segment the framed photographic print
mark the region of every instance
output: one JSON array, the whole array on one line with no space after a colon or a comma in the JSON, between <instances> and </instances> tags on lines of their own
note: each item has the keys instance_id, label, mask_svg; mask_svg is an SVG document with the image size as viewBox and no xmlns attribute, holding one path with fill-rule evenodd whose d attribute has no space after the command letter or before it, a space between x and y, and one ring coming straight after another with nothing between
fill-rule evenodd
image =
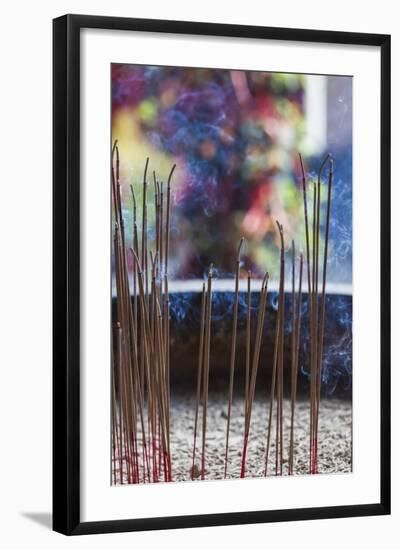
<instances>
[{"instance_id":1,"label":"framed photographic print","mask_svg":"<svg viewBox=\"0 0 400 550\"><path fill-rule=\"evenodd\" d=\"M390 513L390 36L382 35L72 15L54 19L54 479L54 529L67 535L386 514Z\"/></svg>"}]
</instances>

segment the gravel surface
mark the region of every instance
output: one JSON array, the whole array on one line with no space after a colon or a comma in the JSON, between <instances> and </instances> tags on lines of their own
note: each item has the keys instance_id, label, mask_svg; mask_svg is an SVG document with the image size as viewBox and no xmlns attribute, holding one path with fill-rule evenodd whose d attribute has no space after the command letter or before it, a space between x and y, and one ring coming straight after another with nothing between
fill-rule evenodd
<instances>
[{"instance_id":1,"label":"gravel surface","mask_svg":"<svg viewBox=\"0 0 400 550\"><path fill-rule=\"evenodd\" d=\"M352 472L352 402L331 398L321 400L319 423L319 474ZM195 400L193 396L181 394L171 397L171 445L173 481L191 480ZM207 420L206 459L206 479L223 479L227 415L227 405L226 396L212 392L209 396ZM246 464L246 477L258 477L264 475L265 449L269 406L267 400L256 397L253 404L251 425ZM294 431L294 475L300 475L309 473L309 400L299 400L296 404ZM244 416L244 398L235 397L232 409L230 436L228 478L240 478L243 442ZM283 474L288 475L288 455L290 428L290 400L285 400L283 409L284 423L284 443ZM271 440L268 471L273 475L275 471L275 418L272 423ZM202 420L200 411L198 427L196 463L195 471L200 474L201 440L201 432Z\"/></svg>"}]
</instances>

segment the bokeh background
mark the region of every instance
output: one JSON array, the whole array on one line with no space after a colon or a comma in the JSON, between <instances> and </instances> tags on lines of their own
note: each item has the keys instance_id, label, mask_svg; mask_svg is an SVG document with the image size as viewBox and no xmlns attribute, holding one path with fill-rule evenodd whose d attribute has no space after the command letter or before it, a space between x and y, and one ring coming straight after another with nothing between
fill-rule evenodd
<instances>
[{"instance_id":1,"label":"bokeh background","mask_svg":"<svg viewBox=\"0 0 400 550\"><path fill-rule=\"evenodd\" d=\"M236 245L242 235L246 240L242 257L243 274L250 268L256 278L268 269L273 278L277 275L279 242L275 222L276 218L283 224L287 244L294 238L300 250L305 247L301 176L298 153L302 154L310 183L315 179L321 162L328 151L333 156L335 169L332 205L328 276L330 282L351 283L352 245L352 77L290 74L213 69L164 67L112 64L112 138L118 139L121 156L121 178L124 209L128 236L132 234L132 204L128 184L133 184L137 198L140 204L145 160L149 157L150 204L153 195L152 170L156 171L158 179L165 183L172 163L178 164L172 184L173 203L169 273L172 280L202 278L212 261L220 278L231 276L234 267ZM150 232L154 218L154 210L149 206ZM326 200L326 184L322 190L322 201ZM323 214L321 232L325 229Z\"/></svg>"}]
</instances>

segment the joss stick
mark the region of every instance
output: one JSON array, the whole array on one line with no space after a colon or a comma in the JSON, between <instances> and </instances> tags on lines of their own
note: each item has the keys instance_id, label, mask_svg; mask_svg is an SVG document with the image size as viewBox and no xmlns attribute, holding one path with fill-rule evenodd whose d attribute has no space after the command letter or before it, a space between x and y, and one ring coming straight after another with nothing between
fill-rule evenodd
<instances>
[{"instance_id":1,"label":"joss stick","mask_svg":"<svg viewBox=\"0 0 400 550\"><path fill-rule=\"evenodd\" d=\"M294 328L294 338L292 341L292 346L294 346L294 362L292 363L291 380L291 415L290 432L289 455L289 475L293 475L294 463L294 420L296 399L299 356L299 346L301 315L302 289L303 259L303 255L300 253L299 282L297 304ZM293 300L293 302L293 312L295 305Z\"/></svg>"},{"instance_id":2,"label":"joss stick","mask_svg":"<svg viewBox=\"0 0 400 550\"><path fill-rule=\"evenodd\" d=\"M280 475L282 475L283 457L283 387L284 383L283 376L284 344L284 312L285 304L284 289L285 267L284 242L283 231L283 226L277 221L281 244L280 265L279 306L281 310L280 320L279 343L279 349L277 371L277 411L276 434L276 476L278 473L278 466Z\"/></svg>"},{"instance_id":3,"label":"joss stick","mask_svg":"<svg viewBox=\"0 0 400 550\"><path fill-rule=\"evenodd\" d=\"M246 325L246 349L245 382L245 414L248 408L249 390L250 375L251 347L251 273L252 272L248 271L247 284L247 302Z\"/></svg>"},{"instance_id":4,"label":"joss stick","mask_svg":"<svg viewBox=\"0 0 400 550\"><path fill-rule=\"evenodd\" d=\"M169 321L169 300L168 277L166 273L164 276L164 287L165 291L163 299L164 311L163 327L164 333L164 348L163 353L165 360L166 386L167 390L167 418L169 423L170 399L170 367L169 354L170 344ZM169 433L169 427L168 429L168 435Z\"/></svg>"},{"instance_id":5,"label":"joss stick","mask_svg":"<svg viewBox=\"0 0 400 550\"><path fill-rule=\"evenodd\" d=\"M289 446L289 459L288 472L290 476L292 473L293 460L292 459L292 435L293 431L294 409L294 387L295 383L294 379L296 375L295 364L295 348L296 344L295 323L295 251L295 244L293 239L292 242L292 288L291 311L291 381L291 423L290 434L291 434Z\"/></svg>"},{"instance_id":6,"label":"joss stick","mask_svg":"<svg viewBox=\"0 0 400 550\"><path fill-rule=\"evenodd\" d=\"M119 173L120 168L119 149L117 143L115 144L116 162L116 174L115 178L116 182L116 189L117 193L116 193L118 212L118 222L120 227L122 254L125 263L125 234L124 219L122 215L121 187L120 180L120 171Z\"/></svg>"},{"instance_id":7,"label":"joss stick","mask_svg":"<svg viewBox=\"0 0 400 550\"><path fill-rule=\"evenodd\" d=\"M316 258L315 275L316 279L315 282L316 291L318 294L318 287L319 265L319 241L320 219L320 215L321 199L320 194L322 173L326 163L327 163L331 156L328 154L323 161L320 167L318 175L317 196L317 208L316 231Z\"/></svg>"},{"instance_id":8,"label":"joss stick","mask_svg":"<svg viewBox=\"0 0 400 550\"><path fill-rule=\"evenodd\" d=\"M164 206L163 204L164 200L163 185L162 181L160 185L159 204L159 234L160 232L159 239L159 256L160 272L160 276L163 277L163 260L164 262L163 254L164 250L163 239L163 230Z\"/></svg>"},{"instance_id":9,"label":"joss stick","mask_svg":"<svg viewBox=\"0 0 400 550\"><path fill-rule=\"evenodd\" d=\"M209 269L207 284L206 309L205 320L205 335L203 373L203 407L202 430L202 445L201 468L201 479L205 480L205 456L206 440L207 418L208 391L209 375L210 351L211 314L212 304L212 263Z\"/></svg>"},{"instance_id":10,"label":"joss stick","mask_svg":"<svg viewBox=\"0 0 400 550\"><path fill-rule=\"evenodd\" d=\"M157 278L162 277L161 273L162 267L161 257L162 239L162 229L163 231L161 220L162 201L161 188L160 184L157 180L157 193L158 201L156 209L156 244L158 256L157 269ZM162 282L161 285L157 285L157 295L160 301L161 299Z\"/></svg>"},{"instance_id":11,"label":"joss stick","mask_svg":"<svg viewBox=\"0 0 400 550\"><path fill-rule=\"evenodd\" d=\"M162 389L162 372L161 355L159 335L158 303L156 293L156 270L157 252L154 257L150 252L152 268L151 302L152 304L152 331L153 345L152 368L153 400L153 419L154 424L153 445L153 463L156 474L155 476L157 481L159 480L157 462L157 448L156 444L157 438L157 427L160 427L159 435L160 439L159 444L162 439L163 457L165 453L165 447L164 440L165 432L163 422L164 415ZM164 467L164 474L167 472Z\"/></svg>"},{"instance_id":12,"label":"joss stick","mask_svg":"<svg viewBox=\"0 0 400 550\"><path fill-rule=\"evenodd\" d=\"M152 434L153 466L153 481L158 482L157 455L157 449L156 445L157 437L157 417L158 401L159 397L157 392L159 384L157 380L157 364L159 360L158 354L157 325L157 308L156 285L156 267L158 252L155 253L154 257L150 250L151 274L151 313L150 328L153 345L153 352L152 356L153 364L151 370L151 382L153 398L153 406L151 412L151 422L153 434Z\"/></svg>"},{"instance_id":13,"label":"joss stick","mask_svg":"<svg viewBox=\"0 0 400 550\"><path fill-rule=\"evenodd\" d=\"M133 211L133 227L137 221L137 208L135 195L133 186L134 185L130 184L131 193L132 197Z\"/></svg>"},{"instance_id":14,"label":"joss stick","mask_svg":"<svg viewBox=\"0 0 400 550\"><path fill-rule=\"evenodd\" d=\"M314 388L313 389L313 419L312 423L313 427L312 444L311 469L311 473L317 473L317 463L316 432L318 409L318 381L319 375L318 370L319 366L318 345L318 333L319 321L318 317L319 302L318 295L319 263L319 242L320 220L320 208L321 204L320 195L322 172L330 157L328 154L321 164L318 175L316 211L313 226L313 315L312 326L313 324L312 341L312 345L313 381Z\"/></svg>"},{"instance_id":15,"label":"joss stick","mask_svg":"<svg viewBox=\"0 0 400 550\"><path fill-rule=\"evenodd\" d=\"M164 316L166 339L166 365L168 376L168 388L169 386L170 358L170 337L169 314L168 287L168 264L169 254L170 232L171 206L171 181L176 165L174 164L171 169L167 182L167 193L166 214L165 257L165 267L164 282L165 286L164 289L167 301L167 305ZM169 399L168 401L168 408L169 406Z\"/></svg>"},{"instance_id":16,"label":"joss stick","mask_svg":"<svg viewBox=\"0 0 400 550\"><path fill-rule=\"evenodd\" d=\"M310 377L310 473L314 473L314 464L313 460L314 452L314 432L315 410L315 392L316 390L315 385L316 377L314 357L315 347L314 347L316 327L315 310L315 253L316 231L316 185L314 181L313 188L313 218L312 241L313 254L312 257L312 278L311 301L311 310L310 314L311 326L311 340L310 369L311 370Z\"/></svg>"},{"instance_id":17,"label":"joss stick","mask_svg":"<svg viewBox=\"0 0 400 550\"><path fill-rule=\"evenodd\" d=\"M153 171L154 191L154 198L155 220L155 246L156 252L159 256L159 252L160 248L159 246L160 232L159 223L160 219L159 212L159 201L160 197L159 190L159 185L156 176L155 171Z\"/></svg>"},{"instance_id":18,"label":"joss stick","mask_svg":"<svg viewBox=\"0 0 400 550\"><path fill-rule=\"evenodd\" d=\"M281 412L279 404L281 390L280 386L281 378L278 371L284 366L280 362L282 352L284 320L284 257L283 228L277 220L277 224L281 240L280 267L279 293L277 317L276 322L274 350L271 384L268 419L267 432L267 440L265 456L264 476L267 476L268 472L269 455L271 438L271 434L273 410L274 399L276 393L277 404L276 449L276 474L278 465L278 437L280 433L279 421L281 416Z\"/></svg>"},{"instance_id":19,"label":"joss stick","mask_svg":"<svg viewBox=\"0 0 400 550\"><path fill-rule=\"evenodd\" d=\"M161 259L160 261L161 249L160 244L162 229L160 222L160 218L161 198L159 182L157 181L155 172L153 170L154 190L155 225L155 250L154 260L152 256L152 301L153 305L152 316L152 320L154 344L155 353L163 354L163 350L158 350L157 346L159 345L157 333L156 333L158 321L157 303L161 300L161 290L159 293L159 286L158 282L160 274ZM161 355L159 358L155 357L155 361L161 361ZM164 331L162 336L163 336L162 340L164 343ZM161 436L160 429L159 431L159 439ZM166 474L166 469L163 473ZM163 454L163 460L164 458L164 452Z\"/></svg>"},{"instance_id":20,"label":"joss stick","mask_svg":"<svg viewBox=\"0 0 400 550\"><path fill-rule=\"evenodd\" d=\"M249 386L247 405L245 412L245 421L244 440L242 456L241 474L241 478L245 478L245 470L247 450L249 437L251 418L252 407L254 399L256 381L258 369L263 331L267 296L269 275L267 271L262 282L260 294L260 301L257 318L256 333L255 343L253 357L253 362L251 370L251 376Z\"/></svg>"},{"instance_id":21,"label":"joss stick","mask_svg":"<svg viewBox=\"0 0 400 550\"><path fill-rule=\"evenodd\" d=\"M137 339L137 291L136 284L137 286L136 275L136 265L133 261L133 275L132 279L133 295L132 299L133 301L133 317L134 321L135 333L134 337ZM132 246L134 250L138 253L137 242L137 211L136 200L133 186L131 183L130 187L132 196L133 208L133 233Z\"/></svg>"},{"instance_id":22,"label":"joss stick","mask_svg":"<svg viewBox=\"0 0 400 550\"><path fill-rule=\"evenodd\" d=\"M229 388L228 393L228 408L227 423L226 438L225 455L224 478L226 478L227 474L229 447L229 443L230 425L233 396L234 370L235 368L236 342L237 332L238 302L240 266L240 254L244 239L242 237L239 243L236 262L235 285L235 289L233 311L233 317L232 338L231 343L230 366Z\"/></svg>"},{"instance_id":23,"label":"joss stick","mask_svg":"<svg viewBox=\"0 0 400 550\"><path fill-rule=\"evenodd\" d=\"M145 277L145 280L146 298L149 303L149 281L148 272L149 274L148 265L148 245L147 224L147 220L148 216L147 209L147 204L145 204L144 209L144 213L143 215L145 219L145 225L144 244L145 253L144 258L144 262L143 273Z\"/></svg>"},{"instance_id":24,"label":"joss stick","mask_svg":"<svg viewBox=\"0 0 400 550\"><path fill-rule=\"evenodd\" d=\"M134 279L134 285L133 290L134 298L133 296L134 310L135 338L136 346L138 343L138 303L137 280L137 266L135 261L133 261ZM139 254L139 248L138 233L137 222L134 225L134 236L133 249L138 257ZM141 369L139 373L139 380L141 385L141 389L143 400L144 398L144 363L141 362Z\"/></svg>"},{"instance_id":25,"label":"joss stick","mask_svg":"<svg viewBox=\"0 0 400 550\"><path fill-rule=\"evenodd\" d=\"M302 175L303 196L304 208L304 214L306 241L307 274L308 282L308 297L310 321L310 447L309 451L310 455L310 463L309 468L311 473L313 466L313 442L314 420L315 379L314 369L314 354L315 326L316 322L315 315L315 242L316 221L315 219L316 211L316 188L314 182L313 193L313 217L312 236L313 244L312 273L312 284L311 281L310 253L309 227L308 220L307 203L306 180L303 162L301 154L299 153Z\"/></svg>"},{"instance_id":26,"label":"joss stick","mask_svg":"<svg viewBox=\"0 0 400 550\"><path fill-rule=\"evenodd\" d=\"M142 215L141 254L141 266L144 271L147 284L147 249L146 245L147 223L146 219L147 217L146 207L147 193L147 173L149 161L149 157L146 160L143 179ZM145 389L144 380L148 378L147 372L145 373L145 329L143 320L144 314L141 305L140 342L140 373L142 380L142 385L143 399ZM150 389L147 385L147 407L149 407L149 403L151 400L149 393ZM135 251L135 255L139 258L138 251ZM139 297L139 303L141 303L141 297ZM149 425L149 414L148 416L148 427ZM139 267L137 265L137 271L139 271ZM139 275L137 272L137 276L139 280ZM149 296L147 292L145 296Z\"/></svg>"},{"instance_id":27,"label":"joss stick","mask_svg":"<svg viewBox=\"0 0 400 550\"><path fill-rule=\"evenodd\" d=\"M142 238L141 261L141 265L144 272L145 277L146 293L146 297L148 297L148 273L147 269L148 265L147 252L147 173L149 161L149 158L147 157L145 165L143 180L143 196L142 219Z\"/></svg>"},{"instance_id":28,"label":"joss stick","mask_svg":"<svg viewBox=\"0 0 400 550\"><path fill-rule=\"evenodd\" d=\"M167 376L168 398L167 406L168 408L168 422L169 420L170 398L170 334L169 311L169 300L168 277L168 268L170 233L171 205L171 181L176 165L174 164L171 169L167 182L166 216L165 241L165 251L164 288L165 295L164 300L164 308L165 342L165 355ZM170 453L169 455L169 460L171 460Z\"/></svg>"},{"instance_id":29,"label":"joss stick","mask_svg":"<svg viewBox=\"0 0 400 550\"><path fill-rule=\"evenodd\" d=\"M305 232L306 238L306 251L307 267L308 289L309 300L310 299L311 293L310 270L310 256L309 233L308 217L307 204L307 200L306 181L305 172L302 157L299 152L299 157L301 166L302 176L303 201L304 207Z\"/></svg>"},{"instance_id":30,"label":"joss stick","mask_svg":"<svg viewBox=\"0 0 400 550\"><path fill-rule=\"evenodd\" d=\"M194 438L193 445L192 460L191 479L194 479L195 458L196 452L196 441L197 437L198 417L200 399L201 389L201 385L203 362L203 355L205 319L206 292L205 283L203 283L202 291L201 306L200 336L198 363L197 381L196 394L195 417L194 426Z\"/></svg>"},{"instance_id":31,"label":"joss stick","mask_svg":"<svg viewBox=\"0 0 400 550\"><path fill-rule=\"evenodd\" d=\"M315 457L316 469L318 466L318 428L320 399L321 385L322 369L323 347L325 319L326 291L327 263L328 254L329 232L331 201L331 196L333 176L333 163L332 159L329 155L329 168L328 191L327 206L325 232L324 252L323 263L322 288L321 309L321 313L319 331L318 354L317 399L315 429Z\"/></svg>"},{"instance_id":32,"label":"joss stick","mask_svg":"<svg viewBox=\"0 0 400 550\"><path fill-rule=\"evenodd\" d=\"M170 379L168 355L169 345L169 325L162 316L160 304L158 302L159 318L159 346L161 358L162 372L162 381L164 404L164 415L163 424L165 428L166 448L166 465L167 481L172 481L170 446L170 419L169 415L170 405ZM165 290L163 301L164 317L168 315L168 279L166 274L164 278Z\"/></svg>"},{"instance_id":33,"label":"joss stick","mask_svg":"<svg viewBox=\"0 0 400 550\"><path fill-rule=\"evenodd\" d=\"M163 334L160 327L160 323L162 323L162 314L159 302L157 290L158 256L156 252L152 265L152 297L155 306L154 313L155 334L154 345L154 366L155 370L154 387L154 392L157 396L157 400L155 408L155 425L158 426L158 446L162 445L162 456L165 463L166 446L165 442L166 434L166 428L165 423L166 417L165 390L164 386L165 382L165 366L163 361L164 355L164 349ZM167 470L164 462L164 476L167 476ZM158 414L158 424L157 421L157 412ZM159 468L162 468L160 463ZM160 458L160 449L159 456Z\"/></svg>"},{"instance_id":34,"label":"joss stick","mask_svg":"<svg viewBox=\"0 0 400 550\"><path fill-rule=\"evenodd\" d=\"M174 171L176 167L176 164L174 164L171 169L170 173L168 177L167 186L167 195L166 218L166 229L165 252L165 273L168 274L168 263L170 236L170 226L171 204L171 182Z\"/></svg>"},{"instance_id":35,"label":"joss stick","mask_svg":"<svg viewBox=\"0 0 400 550\"><path fill-rule=\"evenodd\" d=\"M112 187L113 204L114 208L114 219L116 224L118 221L118 216L117 197L116 182L116 178L114 168L114 154L116 150L117 144L117 140L115 140L112 148L111 161L111 165Z\"/></svg>"},{"instance_id":36,"label":"joss stick","mask_svg":"<svg viewBox=\"0 0 400 550\"><path fill-rule=\"evenodd\" d=\"M309 469L311 474L312 468L313 442L314 418L314 388L315 384L314 365L314 328L315 324L314 313L315 274L315 223L316 201L316 188L314 182L313 191L313 220L312 233L313 247L312 270L312 283L311 280L311 271L309 225L308 218L307 201L306 180L304 166L301 154L299 152L300 166L301 164L303 194L304 214L306 245L307 277L308 283L308 298L310 322L310 441L309 448L310 460Z\"/></svg>"}]
</instances>

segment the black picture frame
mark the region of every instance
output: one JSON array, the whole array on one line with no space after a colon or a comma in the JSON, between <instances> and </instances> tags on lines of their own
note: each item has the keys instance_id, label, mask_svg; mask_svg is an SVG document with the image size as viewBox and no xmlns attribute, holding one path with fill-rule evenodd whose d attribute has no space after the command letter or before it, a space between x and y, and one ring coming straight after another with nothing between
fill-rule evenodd
<instances>
[{"instance_id":1,"label":"black picture frame","mask_svg":"<svg viewBox=\"0 0 400 550\"><path fill-rule=\"evenodd\" d=\"M66 15L53 20L53 282L53 530L70 535L258 523L379 515L390 514L390 36L386 35L206 23L76 15ZM284 41L299 41L380 47L381 54L381 237L381 307L380 422L381 430L380 453L380 500L369 504L280 510L213 514L90 522L81 522L80 517L80 186L80 31L85 28L110 29L136 32L143 31L162 33L217 36L223 37L270 39Z\"/></svg>"}]
</instances>

